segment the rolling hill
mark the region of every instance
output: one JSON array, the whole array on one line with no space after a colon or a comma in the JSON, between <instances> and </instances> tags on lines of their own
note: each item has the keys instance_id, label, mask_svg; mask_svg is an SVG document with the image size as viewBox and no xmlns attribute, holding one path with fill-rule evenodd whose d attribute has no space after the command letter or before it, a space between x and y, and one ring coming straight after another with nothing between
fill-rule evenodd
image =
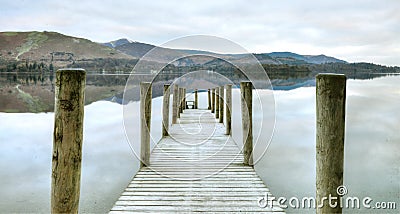
<instances>
[{"instance_id":1,"label":"rolling hill","mask_svg":"<svg viewBox=\"0 0 400 214\"><path fill-rule=\"evenodd\" d=\"M85 63L98 63L99 60L121 59L128 60L138 59L142 57L151 50L157 46L139 42L134 42L125 38L105 43L96 43L87 39L74 37L65 35L55 32L41 32L33 31L31 32L0 32L0 60L7 61L33 61L42 62L48 64L53 64L58 67L70 66L76 63L80 64ZM181 66L202 65L211 61L216 58L228 60L234 63L248 63L253 58L248 54L220 54L199 50L174 49L158 47L156 57L150 59L157 62L170 62L176 58L181 58L172 63L177 66ZM288 52L273 52L271 53L261 53L253 55L263 64L285 64L294 65L313 64L336 63L346 63L345 61L324 55L304 55ZM180 57L189 56L191 57L182 58Z\"/></svg>"},{"instance_id":2,"label":"rolling hill","mask_svg":"<svg viewBox=\"0 0 400 214\"><path fill-rule=\"evenodd\" d=\"M54 32L38 32L35 31L31 32L0 32L0 59L6 60L25 61L35 61L48 63L52 63L59 66L67 65L76 61L84 61L102 58L121 59L128 59L133 58L132 56L122 53L114 49L91 41L86 39L68 36Z\"/></svg>"}]
</instances>

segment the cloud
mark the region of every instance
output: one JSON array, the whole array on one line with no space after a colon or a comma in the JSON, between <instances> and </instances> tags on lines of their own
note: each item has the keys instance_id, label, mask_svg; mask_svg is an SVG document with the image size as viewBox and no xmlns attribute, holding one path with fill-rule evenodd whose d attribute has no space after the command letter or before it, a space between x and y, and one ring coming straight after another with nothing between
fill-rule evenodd
<instances>
[{"instance_id":1,"label":"cloud","mask_svg":"<svg viewBox=\"0 0 400 214\"><path fill-rule=\"evenodd\" d=\"M297 0L289 1L254 1L250 2L242 0L229 1L225 0L216 2L211 0L197 1L109 1L59 1L41 0L29 5L26 1L8 1L1 1L0 18L0 31L17 30L39 30L58 31L65 34L88 38L94 41L103 42L123 37L157 45L178 37L196 34L205 34L223 37L237 42L251 52L284 51L291 51L303 54L327 54L342 58L349 61L367 61L391 65L399 65L400 23L400 2L396 0L357 0L353 1L341 0L327 2L314 0L302 1Z\"/></svg>"}]
</instances>

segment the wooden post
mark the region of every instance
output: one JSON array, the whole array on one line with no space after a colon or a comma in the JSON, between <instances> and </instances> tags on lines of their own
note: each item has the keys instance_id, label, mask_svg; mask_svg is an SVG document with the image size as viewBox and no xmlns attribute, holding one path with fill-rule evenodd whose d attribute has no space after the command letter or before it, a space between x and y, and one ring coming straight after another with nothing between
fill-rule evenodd
<instances>
[{"instance_id":1,"label":"wooden post","mask_svg":"<svg viewBox=\"0 0 400 214\"><path fill-rule=\"evenodd\" d=\"M316 149L316 200L319 206L324 197L338 197L336 201L338 205L332 208L326 199L322 207L317 207L316 213L341 213L343 209L339 206L340 196L337 192L337 188L343 184L343 171L344 149L345 119L346 80L345 75L331 74L319 74L316 78L316 118L317 122Z\"/></svg>"},{"instance_id":2,"label":"wooden post","mask_svg":"<svg viewBox=\"0 0 400 214\"><path fill-rule=\"evenodd\" d=\"M180 115L183 111L183 106L182 108L183 104L183 88L179 88L179 111L178 118L180 118Z\"/></svg>"},{"instance_id":3,"label":"wooden post","mask_svg":"<svg viewBox=\"0 0 400 214\"><path fill-rule=\"evenodd\" d=\"M213 88L212 91L211 107L211 113L215 113L215 88Z\"/></svg>"},{"instance_id":4,"label":"wooden post","mask_svg":"<svg viewBox=\"0 0 400 214\"><path fill-rule=\"evenodd\" d=\"M83 130L84 108L84 93L86 77L86 72L82 69L64 69L56 71L55 96L55 117L53 137L52 170L51 197L51 213L78 213L80 190L81 167L82 153Z\"/></svg>"},{"instance_id":5,"label":"wooden post","mask_svg":"<svg viewBox=\"0 0 400 214\"><path fill-rule=\"evenodd\" d=\"M179 105L178 107L179 99L179 89L178 85L174 84L173 91L173 103L172 108L173 106L172 113L172 123L175 124L177 123L177 118L179 114Z\"/></svg>"},{"instance_id":6,"label":"wooden post","mask_svg":"<svg viewBox=\"0 0 400 214\"><path fill-rule=\"evenodd\" d=\"M215 102L216 102L215 109L215 115L218 120L219 116L219 90L218 86L215 90L216 97Z\"/></svg>"},{"instance_id":7,"label":"wooden post","mask_svg":"<svg viewBox=\"0 0 400 214\"><path fill-rule=\"evenodd\" d=\"M162 131L162 135L164 136L168 136L169 122L169 109L170 91L170 84L166 84L164 85L163 98L163 118Z\"/></svg>"},{"instance_id":8,"label":"wooden post","mask_svg":"<svg viewBox=\"0 0 400 214\"><path fill-rule=\"evenodd\" d=\"M140 155L141 159L140 167L149 166L150 162L149 163L150 153L150 138L151 116L152 94L152 86L150 82L141 82L140 85L140 107L141 129L141 151Z\"/></svg>"},{"instance_id":9,"label":"wooden post","mask_svg":"<svg viewBox=\"0 0 400 214\"><path fill-rule=\"evenodd\" d=\"M219 87L219 123L223 123L224 121L224 86L220 86L222 87Z\"/></svg>"},{"instance_id":10,"label":"wooden post","mask_svg":"<svg viewBox=\"0 0 400 214\"><path fill-rule=\"evenodd\" d=\"M198 109L198 89L195 89L195 98L194 109Z\"/></svg>"},{"instance_id":11,"label":"wooden post","mask_svg":"<svg viewBox=\"0 0 400 214\"><path fill-rule=\"evenodd\" d=\"M183 109L184 111L187 107L186 106L186 88L183 88Z\"/></svg>"},{"instance_id":12,"label":"wooden post","mask_svg":"<svg viewBox=\"0 0 400 214\"><path fill-rule=\"evenodd\" d=\"M244 149L243 147L244 163L246 165L253 166L253 157L252 153L253 147L252 120L252 83L250 82L242 82L240 83L241 93L241 100L242 116L243 138L243 143Z\"/></svg>"},{"instance_id":13,"label":"wooden post","mask_svg":"<svg viewBox=\"0 0 400 214\"><path fill-rule=\"evenodd\" d=\"M227 84L226 87L226 96L225 94L226 100L225 98L226 106L225 108L226 112L226 135L231 135L231 117L232 99L232 84Z\"/></svg>"},{"instance_id":14,"label":"wooden post","mask_svg":"<svg viewBox=\"0 0 400 214\"><path fill-rule=\"evenodd\" d=\"M211 110L211 92L209 88L208 91L208 110Z\"/></svg>"}]
</instances>

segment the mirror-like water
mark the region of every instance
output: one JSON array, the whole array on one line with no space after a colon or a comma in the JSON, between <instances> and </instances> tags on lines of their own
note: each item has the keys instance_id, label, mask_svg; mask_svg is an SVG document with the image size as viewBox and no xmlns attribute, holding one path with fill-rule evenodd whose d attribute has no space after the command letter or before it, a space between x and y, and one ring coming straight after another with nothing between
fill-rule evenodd
<instances>
[{"instance_id":1,"label":"mirror-like water","mask_svg":"<svg viewBox=\"0 0 400 214\"><path fill-rule=\"evenodd\" d=\"M395 201L399 207L400 189L400 115L399 111L400 107L400 75L369 80L349 80L347 91L346 139L345 146L345 175L344 182L349 191L348 195L361 197L369 196L375 201ZM0 212L49 212L52 137L54 113L0 113ZM288 198L293 197L315 196L315 87L306 87L287 91L275 91L276 113L275 132L268 150L255 167L259 174L269 187L274 195ZM138 168L138 162L126 139L123 126L122 106L108 101L98 101L85 107L85 119L80 212L107 212L126 186ZM154 98L153 103L153 113L152 119L153 137L155 141L160 137L161 98ZM240 106L234 102L233 113L234 124L240 124ZM200 108L206 107L207 93L199 93ZM351 209L343 211L348 213L368 211L386 213L391 210L364 210ZM288 212L314 212L314 210L297 210L289 209ZM234 133L240 133L240 125L234 125ZM261 131L260 139L269 140L269 136L263 136ZM239 135L234 138L241 139Z\"/></svg>"}]
</instances>

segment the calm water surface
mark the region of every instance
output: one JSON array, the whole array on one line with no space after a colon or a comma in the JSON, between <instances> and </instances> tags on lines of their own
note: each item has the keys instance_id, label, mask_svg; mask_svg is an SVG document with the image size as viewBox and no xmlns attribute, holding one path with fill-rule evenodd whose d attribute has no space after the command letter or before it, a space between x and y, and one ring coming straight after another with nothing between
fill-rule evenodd
<instances>
[{"instance_id":1,"label":"calm water surface","mask_svg":"<svg viewBox=\"0 0 400 214\"><path fill-rule=\"evenodd\" d=\"M400 111L400 76L393 76L367 80L349 80L347 90L347 103L344 183L349 191L348 195L361 197L369 196L375 201L396 201L399 208L400 202ZM54 113L31 114L33 113L0 113L0 212L49 212L52 137ZM288 91L274 91L276 119L274 135L266 152L255 168L275 196L293 197L315 196L315 87L306 87ZM85 107L85 119L80 212L107 212L112 206L138 169L138 161L125 137L123 122L122 105L105 101L99 101ZM161 98L153 98L152 135L155 142L160 138ZM233 111L234 131L234 139L240 140L240 110L239 101L234 101ZM386 213L390 210L365 210L347 209L346 213L365 212L378 213ZM206 107L206 93L199 93L200 107ZM260 132L260 140L267 144L270 137L268 132ZM313 210L299 210L289 209L288 212L316 212ZM259 115L255 114L255 123L260 123ZM266 124L271 124L272 119L268 117ZM137 102L132 107L137 108ZM137 134L137 129L131 131ZM398 209L392 213L398 213Z\"/></svg>"}]
</instances>

